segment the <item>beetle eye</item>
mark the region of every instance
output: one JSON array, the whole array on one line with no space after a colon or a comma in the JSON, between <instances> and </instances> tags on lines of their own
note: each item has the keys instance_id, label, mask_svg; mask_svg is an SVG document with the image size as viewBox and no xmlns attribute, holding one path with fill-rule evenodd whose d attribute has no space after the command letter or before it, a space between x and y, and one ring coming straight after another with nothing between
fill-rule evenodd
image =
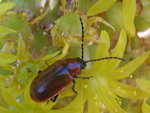
<instances>
[{"instance_id":1,"label":"beetle eye","mask_svg":"<svg viewBox=\"0 0 150 113\"><path fill-rule=\"evenodd\" d=\"M84 69L86 67L86 63L85 62L81 62L83 63L80 63L81 68Z\"/></svg>"},{"instance_id":2,"label":"beetle eye","mask_svg":"<svg viewBox=\"0 0 150 113\"><path fill-rule=\"evenodd\" d=\"M83 70L86 66L86 62L83 60L79 58L77 58L77 60L80 64L80 66Z\"/></svg>"}]
</instances>

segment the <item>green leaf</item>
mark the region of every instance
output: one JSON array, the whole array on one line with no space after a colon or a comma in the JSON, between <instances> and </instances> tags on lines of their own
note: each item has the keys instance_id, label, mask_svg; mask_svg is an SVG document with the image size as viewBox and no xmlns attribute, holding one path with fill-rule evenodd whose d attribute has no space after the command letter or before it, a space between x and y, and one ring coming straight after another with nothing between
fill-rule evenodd
<instances>
[{"instance_id":1,"label":"green leaf","mask_svg":"<svg viewBox=\"0 0 150 113\"><path fill-rule=\"evenodd\" d=\"M142 17L139 17L139 16L135 18L135 22L136 30L139 31L144 31L149 28L150 24L150 21L148 21Z\"/></svg>"},{"instance_id":2,"label":"green leaf","mask_svg":"<svg viewBox=\"0 0 150 113\"><path fill-rule=\"evenodd\" d=\"M4 22L4 26L16 31L17 33L21 33L22 37L27 40L28 38L27 37L29 36L31 29L29 26L28 22L24 19L23 18L19 18L16 16L8 16ZM12 36L17 37L18 37L18 34Z\"/></svg>"},{"instance_id":3,"label":"green leaf","mask_svg":"<svg viewBox=\"0 0 150 113\"><path fill-rule=\"evenodd\" d=\"M150 4L146 4L144 7L144 8L142 12L141 17L145 19L146 21L150 22L150 18L149 20L150 16Z\"/></svg>"},{"instance_id":4,"label":"green leaf","mask_svg":"<svg viewBox=\"0 0 150 113\"><path fill-rule=\"evenodd\" d=\"M8 10L14 7L15 3L14 5L14 2L3 2L5 3L1 3L0 6L0 12L3 12Z\"/></svg>"},{"instance_id":5,"label":"green leaf","mask_svg":"<svg viewBox=\"0 0 150 113\"><path fill-rule=\"evenodd\" d=\"M11 33L15 33L17 32L4 26L0 26L0 38L2 38Z\"/></svg>"},{"instance_id":6,"label":"green leaf","mask_svg":"<svg viewBox=\"0 0 150 113\"><path fill-rule=\"evenodd\" d=\"M87 0L79 0L79 10L83 12L87 12L89 8L93 5L95 1Z\"/></svg>"},{"instance_id":7,"label":"green leaf","mask_svg":"<svg viewBox=\"0 0 150 113\"><path fill-rule=\"evenodd\" d=\"M42 33L45 31L41 30L39 30L35 32L34 35L34 42L32 44L32 48L34 48L35 53L40 53L41 50L43 53L46 53L42 51L46 50L45 51L48 49L44 50L46 49L42 50L44 48L48 48L50 44L47 37ZM49 47L49 49L50 49L50 48ZM41 56L42 56L42 55L41 54ZM39 57L40 57L40 56L39 55Z\"/></svg>"},{"instance_id":8,"label":"green leaf","mask_svg":"<svg viewBox=\"0 0 150 113\"><path fill-rule=\"evenodd\" d=\"M37 8L36 3L38 1L34 0L12 0L15 4L15 8L20 9L29 9L33 11L34 13L36 8L36 6Z\"/></svg>"},{"instance_id":9,"label":"green leaf","mask_svg":"<svg viewBox=\"0 0 150 113\"><path fill-rule=\"evenodd\" d=\"M136 0L123 0L122 7L122 14L123 18L122 16L124 26L127 32L130 37L134 37L135 35L135 29L134 20L136 13Z\"/></svg>"},{"instance_id":10,"label":"green leaf","mask_svg":"<svg viewBox=\"0 0 150 113\"><path fill-rule=\"evenodd\" d=\"M121 2L116 2L113 6L113 7L108 10L105 14L105 15L104 19L108 22L113 26L114 26L114 27L117 32L121 32L119 31L124 28L122 20L122 9L121 4L122 6Z\"/></svg>"},{"instance_id":11,"label":"green leaf","mask_svg":"<svg viewBox=\"0 0 150 113\"><path fill-rule=\"evenodd\" d=\"M121 30L121 31L118 42L117 43L110 56L114 57L118 57L122 58L124 54L125 48L126 50L127 37L126 32L123 30ZM112 59L109 61L108 68L108 69L112 70L118 67L121 61L122 60Z\"/></svg>"},{"instance_id":12,"label":"green leaf","mask_svg":"<svg viewBox=\"0 0 150 113\"><path fill-rule=\"evenodd\" d=\"M17 57L15 56L4 52L0 52L0 64L6 64L14 62L17 60Z\"/></svg>"},{"instance_id":13,"label":"green leaf","mask_svg":"<svg viewBox=\"0 0 150 113\"><path fill-rule=\"evenodd\" d=\"M75 13L69 13L67 14L61 18L60 23L58 27L58 31L61 33L59 34L63 33L65 35L74 35L72 36L76 35L74 36L78 35L81 35L81 30L82 32L81 28L81 24L79 19L79 15Z\"/></svg>"},{"instance_id":14,"label":"green leaf","mask_svg":"<svg viewBox=\"0 0 150 113\"><path fill-rule=\"evenodd\" d=\"M109 9L109 8L113 6L113 4L117 1L115 0L107 0L107 3L106 0L99 0L87 11L87 15L90 16L97 15L95 14L101 13Z\"/></svg>"}]
</instances>

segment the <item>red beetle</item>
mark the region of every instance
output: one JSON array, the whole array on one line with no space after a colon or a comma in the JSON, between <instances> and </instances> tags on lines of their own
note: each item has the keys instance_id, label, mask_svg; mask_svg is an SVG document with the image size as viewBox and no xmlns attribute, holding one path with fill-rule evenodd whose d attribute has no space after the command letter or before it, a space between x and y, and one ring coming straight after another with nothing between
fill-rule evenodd
<instances>
[{"instance_id":1,"label":"red beetle","mask_svg":"<svg viewBox=\"0 0 150 113\"><path fill-rule=\"evenodd\" d=\"M124 59L116 57L108 57L97 59L86 61L83 60L83 50L84 32L83 23L81 19L82 18L80 18L82 30L82 43L81 47L82 51L82 55L81 58L69 58L65 60L60 61L62 60L57 61L50 66L48 66L48 68L41 72L39 74L33 81L30 88L30 94L32 99L37 102L42 102L52 100L53 102L56 101L57 98L59 93L69 84L72 82L73 82L73 85L72 90L76 93L77 93L74 88L75 88L75 82L74 78L78 78L87 79L91 78L93 76L88 77L76 76L79 75L81 73L82 69L83 69L86 67L86 63L96 61L107 59L117 59L125 61L124 60Z\"/></svg>"}]
</instances>

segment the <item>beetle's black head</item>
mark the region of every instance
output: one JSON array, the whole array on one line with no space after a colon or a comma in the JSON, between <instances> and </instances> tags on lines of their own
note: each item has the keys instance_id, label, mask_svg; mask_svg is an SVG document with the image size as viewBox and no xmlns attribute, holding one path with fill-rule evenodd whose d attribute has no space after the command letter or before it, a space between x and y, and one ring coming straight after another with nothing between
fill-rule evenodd
<instances>
[{"instance_id":1,"label":"beetle's black head","mask_svg":"<svg viewBox=\"0 0 150 113\"><path fill-rule=\"evenodd\" d=\"M79 58L76 58L76 59L80 64L80 66L83 70L86 66L86 63L83 59Z\"/></svg>"}]
</instances>

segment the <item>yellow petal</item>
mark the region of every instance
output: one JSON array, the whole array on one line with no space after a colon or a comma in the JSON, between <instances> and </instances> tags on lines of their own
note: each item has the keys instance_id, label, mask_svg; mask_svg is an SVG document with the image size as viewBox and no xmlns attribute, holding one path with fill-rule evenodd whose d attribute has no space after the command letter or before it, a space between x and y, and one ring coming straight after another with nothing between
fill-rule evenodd
<instances>
[{"instance_id":1,"label":"yellow petal","mask_svg":"<svg viewBox=\"0 0 150 113\"><path fill-rule=\"evenodd\" d=\"M137 79L136 82L141 88L141 89L150 94L150 90L149 92L150 88L150 81L142 78L141 79Z\"/></svg>"},{"instance_id":2,"label":"yellow petal","mask_svg":"<svg viewBox=\"0 0 150 113\"><path fill-rule=\"evenodd\" d=\"M48 8L43 14L33 19L30 23L30 24L34 24L39 21L41 20L48 14L49 10Z\"/></svg>"},{"instance_id":3,"label":"yellow petal","mask_svg":"<svg viewBox=\"0 0 150 113\"><path fill-rule=\"evenodd\" d=\"M8 89L4 88L1 88L1 92L4 100L8 103L8 105L18 108L23 108L23 105L18 102L17 101L17 97L18 95L17 94L18 90L17 92L18 88L14 88L16 87L12 88L6 88ZM12 94L12 92L13 92L13 93Z\"/></svg>"},{"instance_id":4,"label":"yellow petal","mask_svg":"<svg viewBox=\"0 0 150 113\"><path fill-rule=\"evenodd\" d=\"M122 6L123 22L125 28L129 36L130 37L134 37L135 35L135 29L134 20L136 12L136 0L123 0Z\"/></svg>"},{"instance_id":5,"label":"yellow petal","mask_svg":"<svg viewBox=\"0 0 150 113\"><path fill-rule=\"evenodd\" d=\"M111 54L112 57L117 57L122 58L124 54L125 48L126 50L127 37L126 33L123 29L120 34L119 39L116 45ZM108 64L108 69L112 70L118 67L121 61L122 60L112 59L111 59Z\"/></svg>"},{"instance_id":6,"label":"yellow petal","mask_svg":"<svg viewBox=\"0 0 150 113\"><path fill-rule=\"evenodd\" d=\"M13 55L3 52L0 52L0 63L2 64L6 64L14 62L17 60L17 57Z\"/></svg>"},{"instance_id":7,"label":"yellow petal","mask_svg":"<svg viewBox=\"0 0 150 113\"><path fill-rule=\"evenodd\" d=\"M111 28L114 32L115 30L115 28L109 23L102 18L100 17L92 17L88 19L88 23L87 21L89 27L95 22L100 22Z\"/></svg>"},{"instance_id":8,"label":"yellow petal","mask_svg":"<svg viewBox=\"0 0 150 113\"><path fill-rule=\"evenodd\" d=\"M100 37L101 40L106 42L108 42L101 45L98 45L95 51L94 59L102 58L110 56L109 55L108 51L110 47L110 41L109 36L106 31L102 31ZM107 68L106 64L107 65L108 60L104 60L102 61L93 62L92 65L92 69L94 69L100 72L101 72L107 69L106 66Z\"/></svg>"},{"instance_id":9,"label":"yellow petal","mask_svg":"<svg viewBox=\"0 0 150 113\"><path fill-rule=\"evenodd\" d=\"M138 67L144 63L144 62L148 57L150 53L150 51L149 51L145 53L141 56L130 62L126 64L122 67L116 70L124 73L124 75L128 75L130 76L131 72L132 74L137 68L138 70ZM127 76L127 77L128 77L129 76Z\"/></svg>"},{"instance_id":10,"label":"yellow petal","mask_svg":"<svg viewBox=\"0 0 150 113\"><path fill-rule=\"evenodd\" d=\"M112 5L117 1L115 0L107 0L107 2L104 0L97 0L97 2L87 11L87 15L90 16L97 15L95 14L101 13L107 10L111 7L112 7Z\"/></svg>"},{"instance_id":11,"label":"yellow petal","mask_svg":"<svg viewBox=\"0 0 150 113\"><path fill-rule=\"evenodd\" d=\"M19 60L24 60L22 59L27 58L28 53L27 53L25 44L22 38L21 33L20 36L18 40L18 51L17 56Z\"/></svg>"},{"instance_id":12,"label":"yellow petal","mask_svg":"<svg viewBox=\"0 0 150 113\"><path fill-rule=\"evenodd\" d=\"M146 99L145 99L142 105L142 113L149 113L150 109L150 105L146 102Z\"/></svg>"},{"instance_id":13,"label":"yellow petal","mask_svg":"<svg viewBox=\"0 0 150 113\"><path fill-rule=\"evenodd\" d=\"M110 82L111 81L107 82L113 87L114 94L115 92L116 94L117 95L124 98L140 98L148 96L148 94L147 93L143 91L138 88L135 88L131 86L124 84L123 84L119 82L112 81Z\"/></svg>"}]
</instances>

